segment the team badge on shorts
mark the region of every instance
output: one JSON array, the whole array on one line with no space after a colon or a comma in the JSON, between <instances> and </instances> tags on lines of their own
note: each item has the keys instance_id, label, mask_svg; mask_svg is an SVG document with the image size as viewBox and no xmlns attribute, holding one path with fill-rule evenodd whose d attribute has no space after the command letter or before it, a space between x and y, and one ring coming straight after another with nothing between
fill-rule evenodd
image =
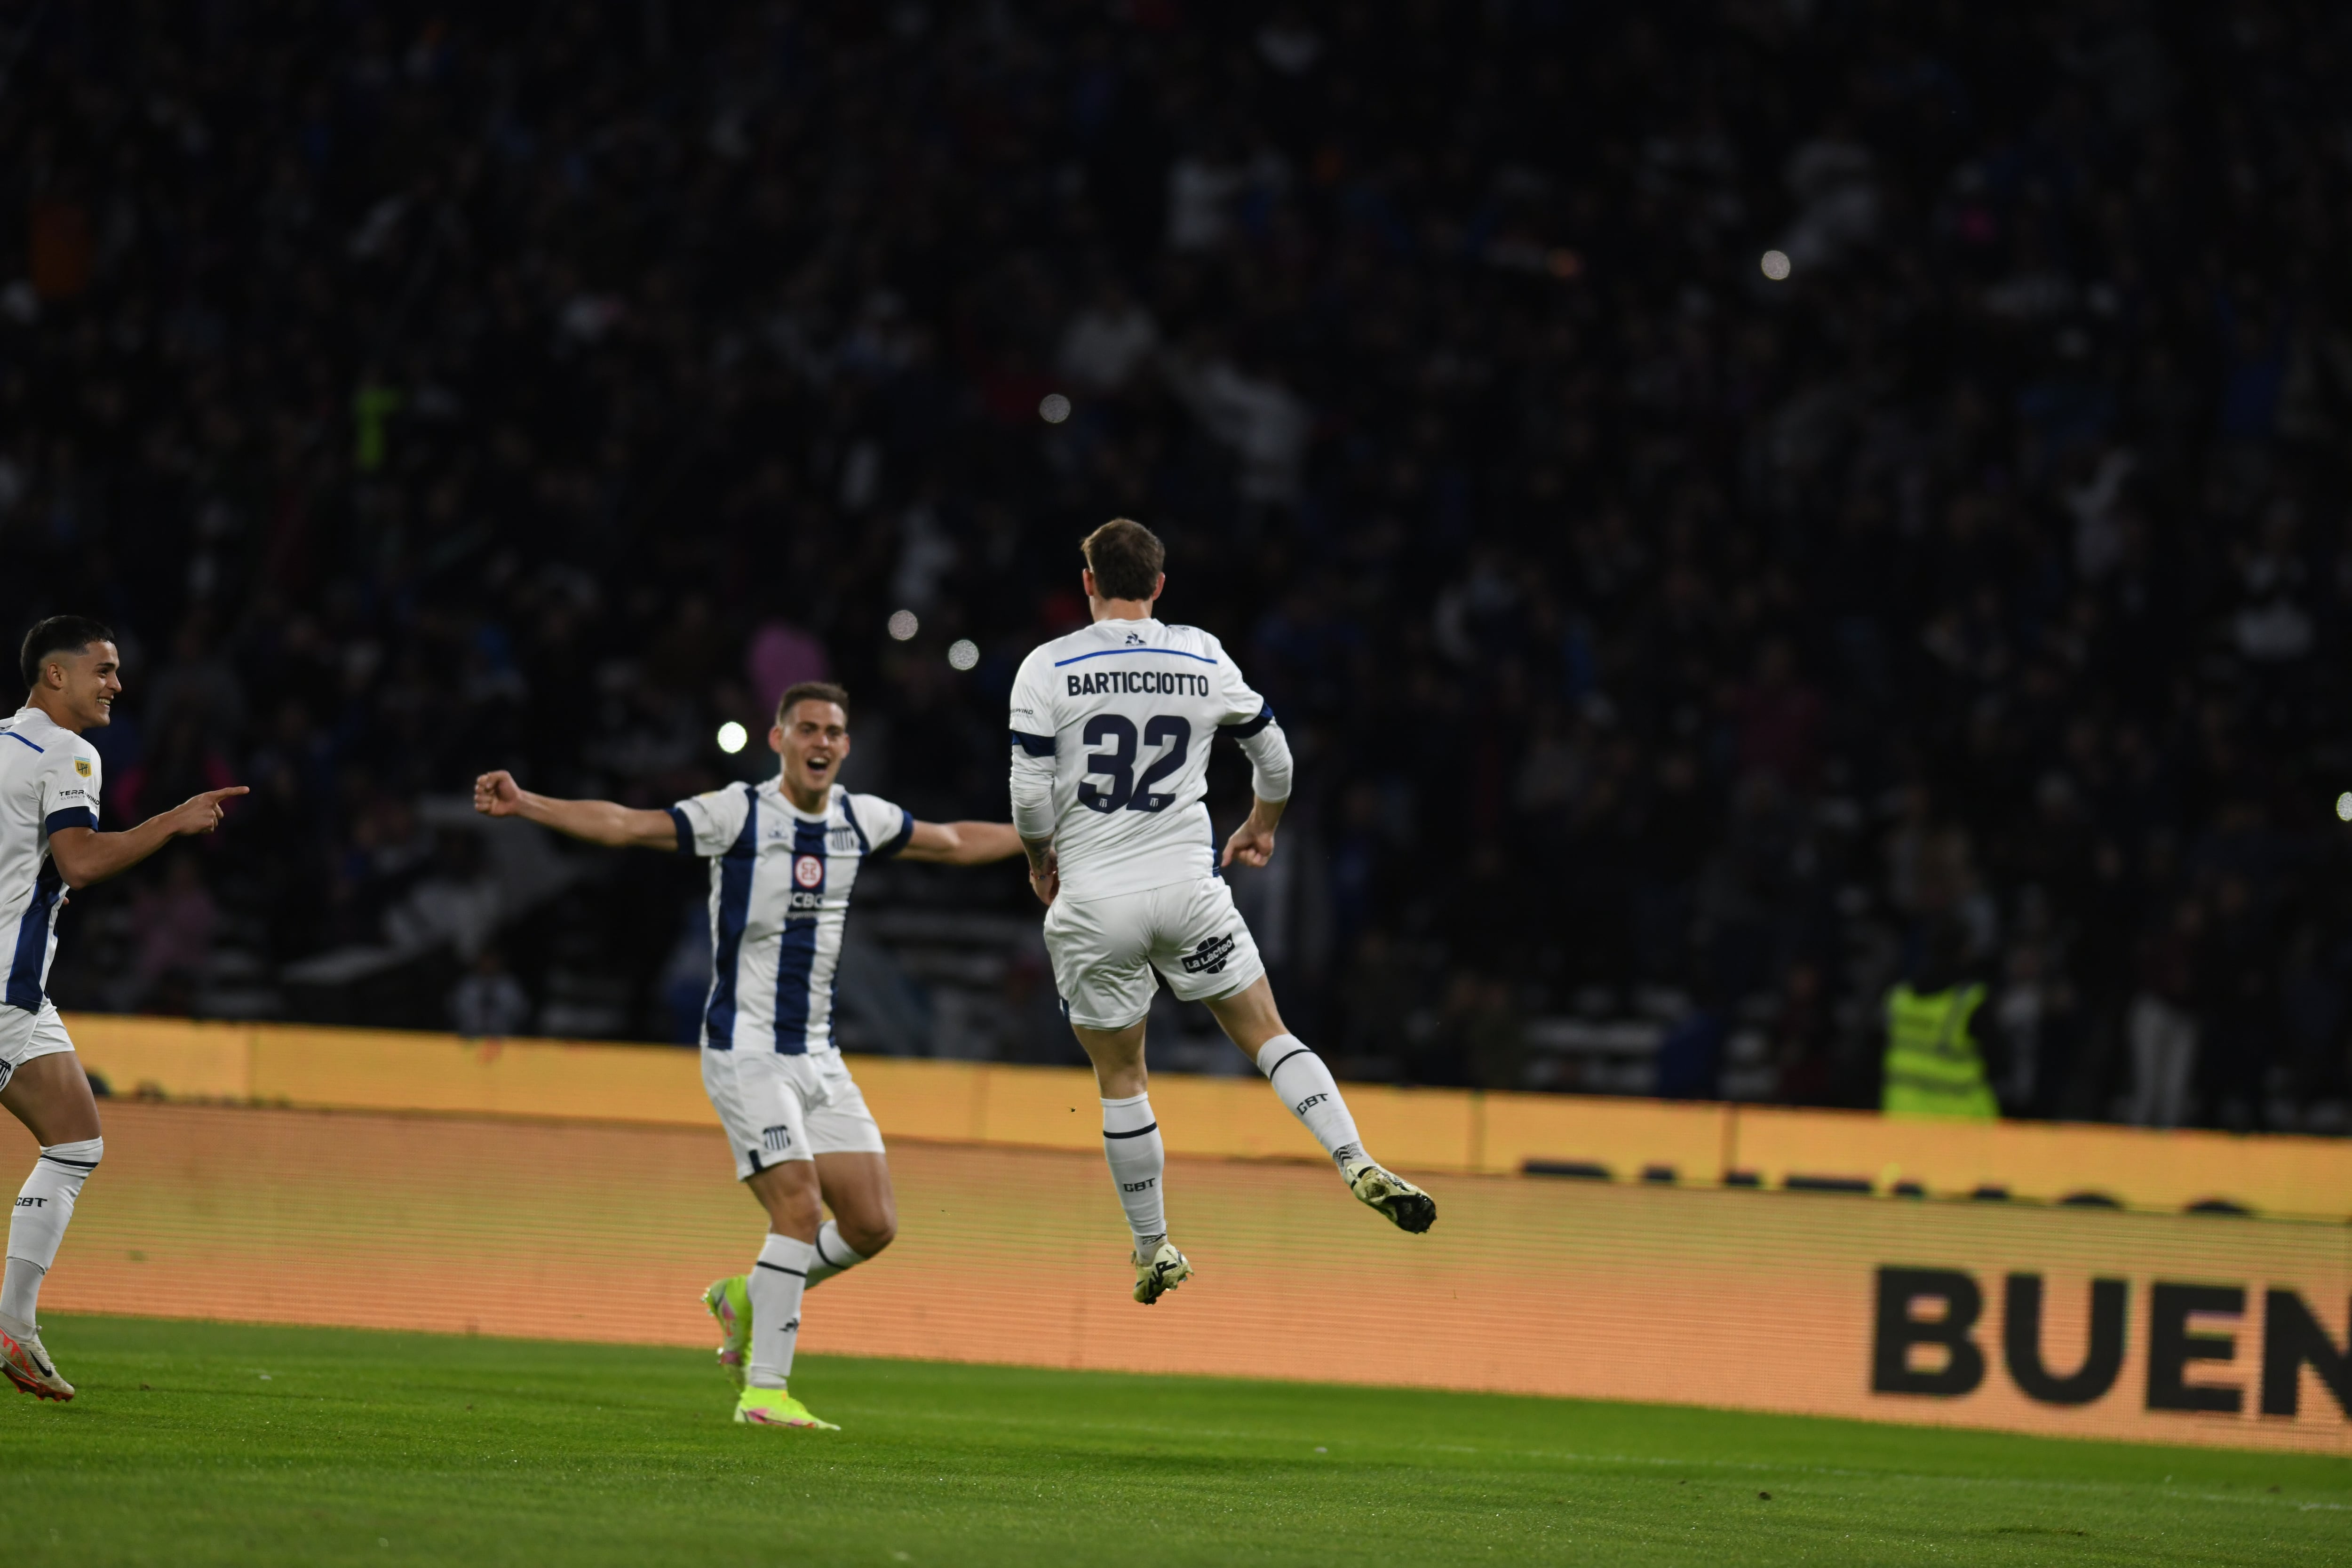
<instances>
[{"instance_id":1,"label":"team badge on shorts","mask_svg":"<svg viewBox=\"0 0 2352 1568\"><path fill-rule=\"evenodd\" d=\"M1236 944L1234 936L1228 934L1203 941L1192 952L1182 956L1181 966L1187 973L1220 973L1224 969Z\"/></svg>"},{"instance_id":2,"label":"team badge on shorts","mask_svg":"<svg viewBox=\"0 0 2352 1568\"><path fill-rule=\"evenodd\" d=\"M814 855L801 855L794 858L793 872L794 883L802 889L814 889L824 880L825 869L823 858Z\"/></svg>"}]
</instances>

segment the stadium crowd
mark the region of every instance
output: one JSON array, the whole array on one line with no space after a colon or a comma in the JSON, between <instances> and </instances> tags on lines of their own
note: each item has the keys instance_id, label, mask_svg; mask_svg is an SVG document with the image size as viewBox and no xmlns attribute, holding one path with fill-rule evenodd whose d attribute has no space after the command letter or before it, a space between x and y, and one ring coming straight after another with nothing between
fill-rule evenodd
<instances>
[{"instance_id":1,"label":"stadium crowd","mask_svg":"<svg viewBox=\"0 0 2352 1568\"><path fill-rule=\"evenodd\" d=\"M544 1027L550 965L613 977L612 1034L670 1034L671 952L698 895L696 868L641 857L504 923L475 840L427 809L490 765L546 789L658 804L753 767L710 739L798 678L829 671L860 698L858 783L937 818L1004 814L1004 694L1025 650L1082 618L1073 542L1108 515L1140 517L1171 541L1169 616L1223 635L1292 735L1304 783L1276 869L1245 888L1287 1004L1340 1064L1407 1081L1582 1087L1576 1063L1530 1047L1529 1018L1652 1007L1671 1016L1655 1088L1724 1093L1738 1030L1767 1042L1735 1091L1804 1103L1874 1103L1878 998L1933 930L1955 930L1995 992L1989 1030L2011 1113L2344 1131L2352 922L2336 793L2352 784L2343 680L2352 632L2352 305L2340 259L2352 237L2352 15L2310 0L1925 5L1874 0L1242 5L1182 0L920 3L11 3L0 97L0 598L11 626L73 608L122 630L131 689L103 746L114 821L233 778L257 786L220 837L81 904L59 986L77 1005L232 1012L288 964L411 927L454 942L463 1018ZM1022 911L1019 878L919 880L900 900ZM206 966L232 930L262 959L244 993Z\"/></svg>"}]
</instances>

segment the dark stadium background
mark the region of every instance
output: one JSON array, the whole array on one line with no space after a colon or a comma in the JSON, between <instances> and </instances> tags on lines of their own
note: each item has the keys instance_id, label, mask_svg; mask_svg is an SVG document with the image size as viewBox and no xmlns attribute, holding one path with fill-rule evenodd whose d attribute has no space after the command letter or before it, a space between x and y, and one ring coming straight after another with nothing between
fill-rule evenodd
<instances>
[{"instance_id":1,"label":"dark stadium background","mask_svg":"<svg viewBox=\"0 0 2352 1568\"><path fill-rule=\"evenodd\" d=\"M1996 994L2002 1094L2017 1115L2160 1115L2133 1061L2134 1022L2193 1021L2202 1037L2187 1115L2225 1126L2344 1131L2352 928L2337 795L2352 784L2342 687L2351 621L2351 11L2316 3L1198 4L0 4L0 610L98 614L123 633L131 690L103 747L110 826L231 779L256 786L223 834L73 901L55 987L67 1006L676 1039L698 996L695 866L479 832L454 801L478 769L510 765L530 787L659 804L752 769L712 740L796 676L829 669L858 696L856 783L930 816L1004 816L1003 694L1024 651L1077 619L1076 538L1116 512L1147 520L1171 542L1170 616L1217 630L1280 714L1304 764L1277 869L1242 884L1287 1009L1346 1073L1407 1081L1874 1103L1878 999L1933 924L1957 925ZM845 1002L867 1048L1067 1060L1019 875L895 868L865 888ZM1244 1067L1171 1008L1155 1059Z\"/></svg>"}]
</instances>

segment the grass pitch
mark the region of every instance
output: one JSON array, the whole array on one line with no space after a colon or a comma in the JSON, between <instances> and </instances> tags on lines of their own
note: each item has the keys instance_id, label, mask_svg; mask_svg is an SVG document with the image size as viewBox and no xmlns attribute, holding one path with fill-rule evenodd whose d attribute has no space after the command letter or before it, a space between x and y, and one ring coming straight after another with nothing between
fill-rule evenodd
<instances>
[{"instance_id":1,"label":"grass pitch","mask_svg":"<svg viewBox=\"0 0 2352 1568\"><path fill-rule=\"evenodd\" d=\"M682 1351L62 1316L46 1332L82 1396L63 1408L10 1394L0 1405L0 1559L11 1564L238 1563L801 1564L1577 1563L2321 1563L2352 1554L2352 1459L2065 1442L1790 1417L1504 1397L803 1357L794 1389L844 1432L794 1433L737 1427L709 1356Z\"/></svg>"}]
</instances>

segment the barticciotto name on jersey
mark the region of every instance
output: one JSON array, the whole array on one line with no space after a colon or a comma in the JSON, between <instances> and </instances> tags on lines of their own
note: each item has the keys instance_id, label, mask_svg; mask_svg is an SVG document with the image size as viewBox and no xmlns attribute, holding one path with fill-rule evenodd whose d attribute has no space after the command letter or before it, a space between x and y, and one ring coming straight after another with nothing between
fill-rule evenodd
<instances>
[{"instance_id":1,"label":"barticciotto name on jersey","mask_svg":"<svg viewBox=\"0 0 2352 1568\"><path fill-rule=\"evenodd\" d=\"M1208 698L1212 695L1211 677L1184 671L1121 669L1069 674L1066 678L1069 697L1105 695L1170 695Z\"/></svg>"}]
</instances>

